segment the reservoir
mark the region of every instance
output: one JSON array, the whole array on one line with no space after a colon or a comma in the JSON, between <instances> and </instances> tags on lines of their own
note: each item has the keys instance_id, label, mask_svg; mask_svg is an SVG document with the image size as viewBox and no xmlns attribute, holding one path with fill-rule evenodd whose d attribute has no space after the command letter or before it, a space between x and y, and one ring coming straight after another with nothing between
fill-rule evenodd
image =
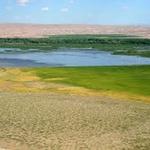
<instances>
[{"instance_id":1,"label":"reservoir","mask_svg":"<svg viewBox=\"0 0 150 150\"><path fill-rule=\"evenodd\" d=\"M61 66L112 66L133 65L150 65L150 58L148 58L137 56L117 55L113 55L111 52L101 51L94 49L77 49L61 48L56 50L52 50L46 51L32 49L26 50L14 49L0 48L0 67L35 67L50 66L48 67Z\"/></svg>"}]
</instances>

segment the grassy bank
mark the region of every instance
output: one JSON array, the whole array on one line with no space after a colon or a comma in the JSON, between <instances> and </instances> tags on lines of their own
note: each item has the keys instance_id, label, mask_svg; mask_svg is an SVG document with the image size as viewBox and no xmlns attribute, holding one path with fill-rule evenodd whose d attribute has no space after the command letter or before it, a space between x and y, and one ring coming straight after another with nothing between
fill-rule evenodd
<instances>
[{"instance_id":1,"label":"grassy bank","mask_svg":"<svg viewBox=\"0 0 150 150\"><path fill-rule=\"evenodd\" d=\"M114 92L123 92L136 95L143 96L150 96L150 70L150 66L127 66L125 67L90 67L62 68L42 68L30 69L38 76L43 80L47 81L51 79L55 79L54 81L52 80L50 82L62 83L69 84L74 86L78 86L90 89L94 89L95 90L109 92L109 91Z\"/></svg>"},{"instance_id":2,"label":"grassy bank","mask_svg":"<svg viewBox=\"0 0 150 150\"><path fill-rule=\"evenodd\" d=\"M146 57L150 57L150 39L145 39L137 37L128 36L122 35L60 35L58 36L52 36L45 38L25 38L19 39L21 38L0 38L0 47L3 48L20 48L24 50L29 49L38 49L47 50L56 49L61 47L74 48L95 48L101 50L107 51L111 51L115 54L135 55L143 56Z\"/></svg>"}]
</instances>

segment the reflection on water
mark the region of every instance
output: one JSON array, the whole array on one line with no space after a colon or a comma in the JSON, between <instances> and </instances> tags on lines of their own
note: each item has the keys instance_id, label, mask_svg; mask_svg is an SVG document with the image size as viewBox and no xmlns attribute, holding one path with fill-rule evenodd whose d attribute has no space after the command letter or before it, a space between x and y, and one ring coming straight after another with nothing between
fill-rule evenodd
<instances>
[{"instance_id":1,"label":"reflection on water","mask_svg":"<svg viewBox=\"0 0 150 150\"><path fill-rule=\"evenodd\" d=\"M109 52L105 52L92 49L61 49L50 51L42 52L44 51L39 51L35 49L31 49L27 52L24 51L19 49L2 49L1 47L0 52L0 66L50 66L103 66L126 65L130 65L137 64L135 65L144 64L150 64L150 58L146 58L137 56L131 56L117 55L113 55Z\"/></svg>"}]
</instances>

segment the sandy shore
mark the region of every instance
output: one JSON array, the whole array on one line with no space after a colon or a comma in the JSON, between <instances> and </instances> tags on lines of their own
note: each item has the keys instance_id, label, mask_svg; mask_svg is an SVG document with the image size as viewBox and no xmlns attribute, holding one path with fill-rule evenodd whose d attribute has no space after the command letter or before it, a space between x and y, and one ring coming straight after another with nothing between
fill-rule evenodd
<instances>
[{"instance_id":1,"label":"sandy shore","mask_svg":"<svg viewBox=\"0 0 150 150\"><path fill-rule=\"evenodd\" d=\"M42 25L24 24L0 24L0 35L1 39L2 37L6 38L8 37L12 38L17 37L41 37L51 35L55 35L74 34L122 34L133 35L142 36L148 38L150 38L150 27L146 26L115 26L89 25Z\"/></svg>"}]
</instances>

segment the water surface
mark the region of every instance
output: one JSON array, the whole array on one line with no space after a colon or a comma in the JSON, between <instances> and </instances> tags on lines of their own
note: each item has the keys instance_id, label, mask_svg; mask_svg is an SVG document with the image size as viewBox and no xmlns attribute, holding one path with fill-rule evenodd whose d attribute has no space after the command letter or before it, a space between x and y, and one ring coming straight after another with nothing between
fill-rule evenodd
<instances>
[{"instance_id":1,"label":"water surface","mask_svg":"<svg viewBox=\"0 0 150 150\"><path fill-rule=\"evenodd\" d=\"M109 52L100 51L93 49L60 49L52 51L41 51L33 49L31 49L27 52L19 49L2 49L1 47L0 52L0 66L9 67L22 67L20 66L27 67L32 67L37 66L35 67L46 66L110 66L133 65L137 65L150 64L150 58L146 58L138 56L115 55L113 55Z\"/></svg>"}]
</instances>

